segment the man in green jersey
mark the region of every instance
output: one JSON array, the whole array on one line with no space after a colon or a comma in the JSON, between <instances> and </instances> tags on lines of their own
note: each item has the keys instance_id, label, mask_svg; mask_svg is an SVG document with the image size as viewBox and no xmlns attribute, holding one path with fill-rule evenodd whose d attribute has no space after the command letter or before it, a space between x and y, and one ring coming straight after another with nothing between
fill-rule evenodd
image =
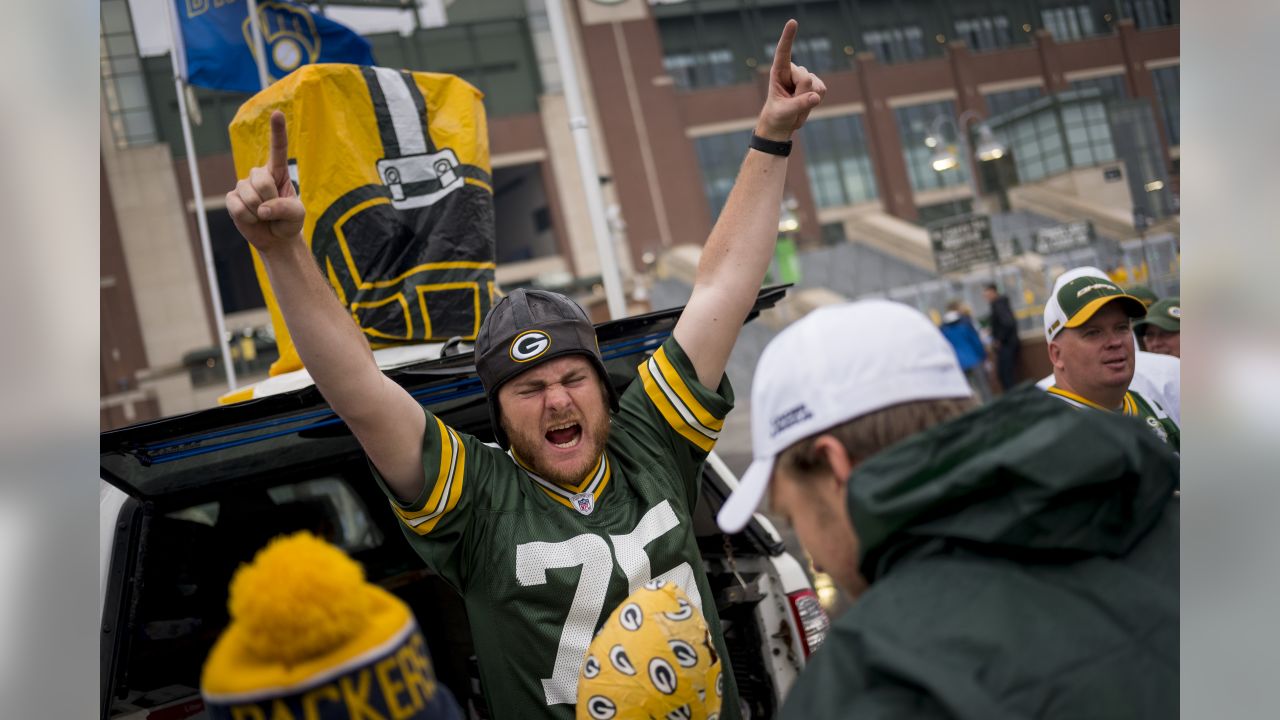
<instances>
[{"instance_id":1,"label":"man in green jersey","mask_svg":"<svg viewBox=\"0 0 1280 720\"><path fill-rule=\"evenodd\" d=\"M237 229L257 248L303 362L331 406L345 421L365 449L415 551L465 598L487 703L495 718L573 717L579 665L597 627L632 590L653 578L674 581L702 609L722 659L728 657L691 525L700 465L714 443L734 398L723 369L772 256L791 138L827 91L821 79L789 61L797 24L790 20L782 32L771 69L768 95L733 190L704 248L690 299L668 341L640 367L639 380L615 398L604 372L592 327L577 304L553 293L516 291L493 308L477 337L477 368L488 394L499 450L451 430L378 371L365 340L319 271L301 235L305 213L289 179L284 115L272 116L271 158L226 196ZM739 717L736 687L726 663L722 718Z\"/></svg>"},{"instance_id":2,"label":"man in green jersey","mask_svg":"<svg viewBox=\"0 0 1280 720\"><path fill-rule=\"evenodd\" d=\"M1116 412L1138 419L1176 452L1180 449L1180 432L1177 425L1156 401L1144 397L1130 387L1134 374L1136 351L1131 319L1144 317L1148 311L1139 299L1127 294L1109 279L1100 276L1082 275L1057 284L1045 307L1044 322L1049 357L1054 373L1054 383L1046 390L1050 395L1076 407Z\"/></svg>"}]
</instances>

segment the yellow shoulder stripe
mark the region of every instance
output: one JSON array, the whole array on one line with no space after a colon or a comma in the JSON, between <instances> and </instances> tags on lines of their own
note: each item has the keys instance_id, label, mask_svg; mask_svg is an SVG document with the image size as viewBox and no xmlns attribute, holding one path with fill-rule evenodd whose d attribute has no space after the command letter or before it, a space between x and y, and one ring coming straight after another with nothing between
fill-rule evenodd
<instances>
[{"instance_id":1,"label":"yellow shoulder stripe","mask_svg":"<svg viewBox=\"0 0 1280 720\"><path fill-rule=\"evenodd\" d=\"M1123 405L1123 411L1125 415L1133 416L1138 414L1138 409L1136 401L1133 399L1131 391L1125 393Z\"/></svg>"},{"instance_id":2,"label":"yellow shoulder stripe","mask_svg":"<svg viewBox=\"0 0 1280 720\"><path fill-rule=\"evenodd\" d=\"M718 431L723 428L724 421L710 413L696 398L684 381L666 354L665 347L660 347L653 357L668 385L694 414L698 421L707 428Z\"/></svg>"},{"instance_id":3,"label":"yellow shoulder stripe","mask_svg":"<svg viewBox=\"0 0 1280 720\"><path fill-rule=\"evenodd\" d=\"M420 510L406 510L393 503L393 507L404 523L420 535L428 534L438 523L441 518L455 507L460 499L465 471L465 448L459 436L435 417L440 444L440 456L438 473L430 494Z\"/></svg>"},{"instance_id":4,"label":"yellow shoulder stripe","mask_svg":"<svg viewBox=\"0 0 1280 720\"><path fill-rule=\"evenodd\" d=\"M1094 409L1110 412L1110 410L1079 395L1073 392L1060 388L1055 385L1047 389L1047 393L1066 398Z\"/></svg>"},{"instance_id":5,"label":"yellow shoulder stripe","mask_svg":"<svg viewBox=\"0 0 1280 720\"><path fill-rule=\"evenodd\" d=\"M692 427L674 407L649 370L649 365L647 361L639 366L639 373L646 393L655 406L673 429L696 446L709 453L714 446L715 441Z\"/></svg>"}]
</instances>

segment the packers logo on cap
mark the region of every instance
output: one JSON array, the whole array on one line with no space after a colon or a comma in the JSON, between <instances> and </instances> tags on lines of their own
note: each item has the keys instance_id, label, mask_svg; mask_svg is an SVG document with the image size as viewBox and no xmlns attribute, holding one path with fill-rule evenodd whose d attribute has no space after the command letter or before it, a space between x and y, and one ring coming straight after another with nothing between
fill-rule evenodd
<instances>
[{"instance_id":1,"label":"packers logo on cap","mask_svg":"<svg viewBox=\"0 0 1280 720\"><path fill-rule=\"evenodd\" d=\"M1174 306L1168 307L1167 314L1172 317L1180 320L1182 315L1180 306Z\"/></svg>"},{"instance_id":2,"label":"packers logo on cap","mask_svg":"<svg viewBox=\"0 0 1280 720\"><path fill-rule=\"evenodd\" d=\"M684 592L674 584L657 580L639 588L611 614L590 646L579 678L577 718L581 720L648 720L652 718L680 718L688 720L711 720L718 717L722 700L721 664L701 612L696 612ZM608 656L608 664L597 661Z\"/></svg>"},{"instance_id":3,"label":"packers logo on cap","mask_svg":"<svg viewBox=\"0 0 1280 720\"><path fill-rule=\"evenodd\" d=\"M539 330L529 330L518 335L511 342L509 354L512 360L519 363L528 362L545 354L551 345L551 338L546 332Z\"/></svg>"}]
</instances>

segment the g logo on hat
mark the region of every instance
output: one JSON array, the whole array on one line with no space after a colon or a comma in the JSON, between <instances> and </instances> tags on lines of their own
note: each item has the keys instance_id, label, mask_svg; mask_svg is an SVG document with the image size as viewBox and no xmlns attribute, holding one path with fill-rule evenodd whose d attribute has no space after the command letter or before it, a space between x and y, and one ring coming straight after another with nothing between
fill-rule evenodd
<instances>
[{"instance_id":1,"label":"g logo on hat","mask_svg":"<svg viewBox=\"0 0 1280 720\"><path fill-rule=\"evenodd\" d=\"M512 360L519 363L529 362L543 355L549 348L552 340L548 334L540 330L528 330L516 336L511 343L509 354Z\"/></svg>"},{"instance_id":2,"label":"g logo on hat","mask_svg":"<svg viewBox=\"0 0 1280 720\"><path fill-rule=\"evenodd\" d=\"M1175 318L1180 320L1182 314L1180 306L1175 306L1170 307L1167 311L1168 315Z\"/></svg>"}]
</instances>

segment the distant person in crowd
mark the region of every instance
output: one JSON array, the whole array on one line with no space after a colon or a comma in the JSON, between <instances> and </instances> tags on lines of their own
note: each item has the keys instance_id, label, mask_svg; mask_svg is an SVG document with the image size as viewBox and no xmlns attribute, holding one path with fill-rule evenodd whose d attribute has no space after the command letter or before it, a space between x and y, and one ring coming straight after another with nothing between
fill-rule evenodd
<instances>
[{"instance_id":1,"label":"distant person in crowd","mask_svg":"<svg viewBox=\"0 0 1280 720\"><path fill-rule=\"evenodd\" d=\"M989 322L996 359L996 372L1002 391L1007 392L1016 384L1016 371L1020 348L1017 322L1007 296L1000 294L995 284L988 284L984 289L984 295L990 307L990 318Z\"/></svg>"},{"instance_id":2,"label":"distant person in crowd","mask_svg":"<svg viewBox=\"0 0 1280 720\"><path fill-rule=\"evenodd\" d=\"M1050 395L1078 408L1091 408L1136 417L1177 453L1180 446L1180 433L1177 423L1171 419L1158 402L1132 389L1136 351L1132 321L1148 314L1140 300L1124 293L1119 286L1103 276L1082 275L1057 285L1045 306L1044 325L1049 357L1055 380L1046 390Z\"/></svg>"},{"instance_id":3,"label":"distant person in crowd","mask_svg":"<svg viewBox=\"0 0 1280 720\"><path fill-rule=\"evenodd\" d=\"M1152 434L1116 414L1076 412L1034 388L1022 388L977 409L954 353L932 322L910 307L881 299L817 309L779 334L765 349L756 368L750 403L754 460L716 518L723 532L739 532L766 497L774 514L784 517L814 560L856 601L834 624L785 700L780 716L785 719L868 718L1125 718L1175 718L1179 705L1179 612L1177 460Z\"/></svg>"},{"instance_id":4,"label":"distant person in crowd","mask_svg":"<svg viewBox=\"0 0 1280 720\"><path fill-rule=\"evenodd\" d=\"M963 312L963 306L957 299L949 303L940 329L954 350L961 368L978 398L983 404L991 399L992 393L985 365L986 349L969 315Z\"/></svg>"},{"instance_id":5,"label":"distant person in crowd","mask_svg":"<svg viewBox=\"0 0 1280 720\"><path fill-rule=\"evenodd\" d=\"M1148 309L1159 299L1155 292L1149 286L1143 285L1133 285L1127 289L1127 294L1139 299Z\"/></svg>"},{"instance_id":6,"label":"distant person in crowd","mask_svg":"<svg viewBox=\"0 0 1280 720\"><path fill-rule=\"evenodd\" d=\"M208 656L200 681L208 717L214 720L261 720L283 718L326 720L391 717L407 720L462 720L463 714L449 690L435 678L427 645L410 608L393 594L367 581L362 566L336 547L306 532L275 538L231 579L228 604L231 620Z\"/></svg>"},{"instance_id":7,"label":"distant person in crowd","mask_svg":"<svg viewBox=\"0 0 1280 720\"><path fill-rule=\"evenodd\" d=\"M1134 372L1130 387L1144 396L1158 403L1175 423L1180 424L1180 360L1176 357L1158 354L1139 349L1135 355ZM1082 266L1062 273L1055 281L1053 292L1057 292L1062 285L1078 277L1088 275L1100 277L1105 275L1098 267ZM1046 390L1054 383L1054 375L1050 374L1036 383L1039 388Z\"/></svg>"},{"instance_id":8,"label":"distant person in crowd","mask_svg":"<svg viewBox=\"0 0 1280 720\"><path fill-rule=\"evenodd\" d=\"M1179 297L1175 296L1158 301L1153 304L1144 318L1134 323L1134 331L1143 347L1147 352L1172 356L1180 358L1180 325L1181 313Z\"/></svg>"}]
</instances>

